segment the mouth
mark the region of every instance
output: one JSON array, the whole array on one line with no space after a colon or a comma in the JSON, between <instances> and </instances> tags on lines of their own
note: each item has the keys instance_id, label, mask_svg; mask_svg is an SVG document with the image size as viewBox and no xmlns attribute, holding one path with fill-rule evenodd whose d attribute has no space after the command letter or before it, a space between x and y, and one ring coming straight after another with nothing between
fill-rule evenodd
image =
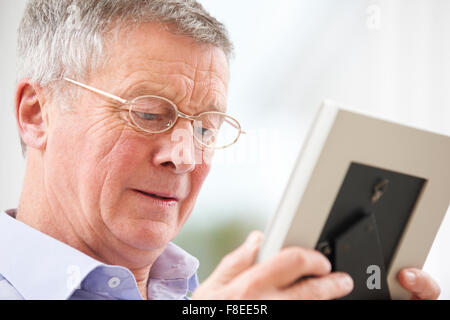
<instances>
[{"instance_id":1,"label":"mouth","mask_svg":"<svg viewBox=\"0 0 450 320\"><path fill-rule=\"evenodd\" d=\"M171 196L163 194L146 192L141 190L133 190L141 194L154 199L163 201L168 202L178 202L179 200L178 198Z\"/></svg>"}]
</instances>

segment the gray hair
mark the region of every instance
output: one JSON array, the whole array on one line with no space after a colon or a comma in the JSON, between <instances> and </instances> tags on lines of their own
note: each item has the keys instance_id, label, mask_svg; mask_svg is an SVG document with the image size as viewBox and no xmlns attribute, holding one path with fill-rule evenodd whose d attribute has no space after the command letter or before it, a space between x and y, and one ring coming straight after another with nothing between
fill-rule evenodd
<instances>
[{"instance_id":1,"label":"gray hair","mask_svg":"<svg viewBox=\"0 0 450 320\"><path fill-rule=\"evenodd\" d=\"M170 27L169 31L177 34L189 36L197 42L211 44L222 49L229 59L233 53L233 46L230 40L225 26L213 17L196 0L28 0L18 31L18 80L28 78L42 86L51 86L52 82L67 77L84 78L90 70L101 68L106 56L106 33L111 31L134 26L147 22L158 22ZM25 154L26 147L22 141L22 148Z\"/></svg>"}]
</instances>

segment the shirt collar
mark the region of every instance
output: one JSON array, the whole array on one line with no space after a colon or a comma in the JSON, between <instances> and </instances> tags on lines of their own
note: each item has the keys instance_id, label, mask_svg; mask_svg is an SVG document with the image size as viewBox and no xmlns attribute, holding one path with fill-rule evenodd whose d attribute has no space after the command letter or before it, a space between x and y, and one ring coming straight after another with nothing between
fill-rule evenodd
<instances>
[{"instance_id":1,"label":"shirt collar","mask_svg":"<svg viewBox=\"0 0 450 320\"><path fill-rule=\"evenodd\" d=\"M0 213L0 272L16 289L25 299L36 300L64 300L69 298L80 283L97 268L106 265L71 247L15 219L16 210L10 210L6 213ZM169 243L165 251L154 263L150 272L150 279L165 280L178 280L183 279L187 281L195 277L199 264L198 260L173 243ZM151 281L149 281L149 291Z\"/></svg>"}]
</instances>

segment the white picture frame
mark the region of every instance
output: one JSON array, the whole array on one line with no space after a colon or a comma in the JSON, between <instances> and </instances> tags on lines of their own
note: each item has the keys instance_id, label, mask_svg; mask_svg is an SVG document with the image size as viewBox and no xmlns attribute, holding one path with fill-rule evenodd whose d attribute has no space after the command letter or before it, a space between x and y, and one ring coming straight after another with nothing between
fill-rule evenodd
<instances>
[{"instance_id":1,"label":"white picture frame","mask_svg":"<svg viewBox=\"0 0 450 320\"><path fill-rule=\"evenodd\" d=\"M391 299L409 299L411 294L402 288L397 280L397 273L404 267L422 268L450 203L450 137L443 135L379 119L354 111L349 107L327 100L322 105L310 131L277 211L269 222L265 234L265 238L258 257L259 262L266 260L287 246L299 246L314 249L351 163L358 163L427 179L399 242L389 268L387 278Z\"/></svg>"}]
</instances>

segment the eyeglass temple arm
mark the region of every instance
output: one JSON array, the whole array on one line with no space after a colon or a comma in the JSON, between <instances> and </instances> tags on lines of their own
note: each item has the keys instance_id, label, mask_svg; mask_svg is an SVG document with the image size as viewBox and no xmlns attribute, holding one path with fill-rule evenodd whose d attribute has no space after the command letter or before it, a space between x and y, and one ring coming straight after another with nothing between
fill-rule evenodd
<instances>
[{"instance_id":1,"label":"eyeglass temple arm","mask_svg":"<svg viewBox=\"0 0 450 320\"><path fill-rule=\"evenodd\" d=\"M90 91L110 98L119 102L123 104L128 104L128 101L119 97L103 91L92 87L81 83L74 80L67 78L65 78L63 79L77 86L81 87Z\"/></svg>"},{"instance_id":2,"label":"eyeglass temple arm","mask_svg":"<svg viewBox=\"0 0 450 320\"><path fill-rule=\"evenodd\" d=\"M95 93L108 97L119 102L123 104L128 104L128 101L119 97L103 91L81 83L76 81L69 78L65 78L63 79L75 85L88 90ZM238 127L230 121L226 120L228 123L237 129L243 134L246 134L246 132L242 130L242 129Z\"/></svg>"},{"instance_id":3,"label":"eyeglass temple arm","mask_svg":"<svg viewBox=\"0 0 450 320\"><path fill-rule=\"evenodd\" d=\"M225 119L226 122L230 124L230 125L234 127L238 130L239 130L241 134L246 134L246 132L241 129L241 128L237 126L231 121L227 119Z\"/></svg>"}]
</instances>

